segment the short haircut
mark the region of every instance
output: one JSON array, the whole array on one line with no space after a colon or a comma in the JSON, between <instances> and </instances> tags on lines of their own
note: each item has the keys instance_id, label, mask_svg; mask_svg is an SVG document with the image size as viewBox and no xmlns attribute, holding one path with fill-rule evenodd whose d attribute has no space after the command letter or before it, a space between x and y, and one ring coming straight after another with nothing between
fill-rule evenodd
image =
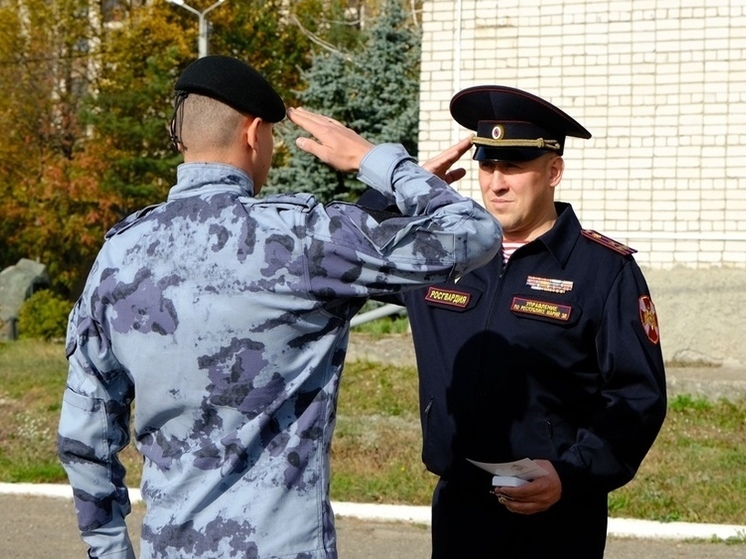
<instances>
[{"instance_id":1,"label":"short haircut","mask_svg":"<svg viewBox=\"0 0 746 559\"><path fill-rule=\"evenodd\" d=\"M240 124L248 117L220 101L198 94L190 93L183 102L178 135L184 148L198 152L202 151L228 148L237 141Z\"/></svg>"}]
</instances>

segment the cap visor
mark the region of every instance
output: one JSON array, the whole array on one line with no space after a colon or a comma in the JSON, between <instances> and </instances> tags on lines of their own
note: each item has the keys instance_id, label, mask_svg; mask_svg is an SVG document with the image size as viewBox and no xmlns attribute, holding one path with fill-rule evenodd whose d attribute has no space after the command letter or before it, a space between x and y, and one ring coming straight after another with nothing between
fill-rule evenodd
<instances>
[{"instance_id":1,"label":"cap visor","mask_svg":"<svg viewBox=\"0 0 746 559\"><path fill-rule=\"evenodd\" d=\"M546 153L549 153L551 150L538 149L534 148L497 148L478 146L477 145L473 159L477 161L529 161L537 158Z\"/></svg>"}]
</instances>

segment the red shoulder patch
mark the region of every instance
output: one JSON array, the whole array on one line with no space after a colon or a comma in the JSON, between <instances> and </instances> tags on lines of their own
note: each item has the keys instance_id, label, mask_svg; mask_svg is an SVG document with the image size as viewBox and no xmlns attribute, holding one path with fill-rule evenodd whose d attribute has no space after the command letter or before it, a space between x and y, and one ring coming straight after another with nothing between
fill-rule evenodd
<instances>
[{"instance_id":1,"label":"red shoulder patch","mask_svg":"<svg viewBox=\"0 0 746 559\"><path fill-rule=\"evenodd\" d=\"M581 234L585 237L617 252L624 255L630 255L636 253L637 250L627 246L601 234L593 230L587 229L581 230Z\"/></svg>"},{"instance_id":2,"label":"red shoulder patch","mask_svg":"<svg viewBox=\"0 0 746 559\"><path fill-rule=\"evenodd\" d=\"M641 296L638 301L640 319L645 332L650 341L654 344L658 344L660 340L660 333L656 310L654 304L648 295L644 296Z\"/></svg>"}]
</instances>

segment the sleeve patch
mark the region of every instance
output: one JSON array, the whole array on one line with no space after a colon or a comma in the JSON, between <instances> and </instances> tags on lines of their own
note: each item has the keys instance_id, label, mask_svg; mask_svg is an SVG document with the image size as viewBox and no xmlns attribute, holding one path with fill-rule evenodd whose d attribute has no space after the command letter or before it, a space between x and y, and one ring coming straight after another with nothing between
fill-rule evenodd
<instances>
[{"instance_id":1,"label":"sleeve patch","mask_svg":"<svg viewBox=\"0 0 746 559\"><path fill-rule=\"evenodd\" d=\"M658 344L660 340L660 334L655 306L649 296L641 296L639 299L639 313L642 325L645 332L650 341L654 344Z\"/></svg>"}]
</instances>

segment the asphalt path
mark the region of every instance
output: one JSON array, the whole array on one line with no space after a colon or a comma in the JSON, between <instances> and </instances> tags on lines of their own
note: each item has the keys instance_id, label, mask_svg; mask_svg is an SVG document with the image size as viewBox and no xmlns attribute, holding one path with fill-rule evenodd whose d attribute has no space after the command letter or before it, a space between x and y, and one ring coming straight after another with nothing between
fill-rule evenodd
<instances>
[{"instance_id":1,"label":"asphalt path","mask_svg":"<svg viewBox=\"0 0 746 559\"><path fill-rule=\"evenodd\" d=\"M72 501L66 498L0 494L0 555L1 559L80 559L86 557L86 549L78 534ZM430 546L429 526L407 522L372 521L348 517L338 517L336 521L338 533L340 559L428 559ZM609 559L744 559L746 555L746 543L732 544L721 542L623 538L611 537L608 543L605 557ZM142 504L136 504L128 520L131 535L137 548L139 527L144 509Z\"/></svg>"}]
</instances>

